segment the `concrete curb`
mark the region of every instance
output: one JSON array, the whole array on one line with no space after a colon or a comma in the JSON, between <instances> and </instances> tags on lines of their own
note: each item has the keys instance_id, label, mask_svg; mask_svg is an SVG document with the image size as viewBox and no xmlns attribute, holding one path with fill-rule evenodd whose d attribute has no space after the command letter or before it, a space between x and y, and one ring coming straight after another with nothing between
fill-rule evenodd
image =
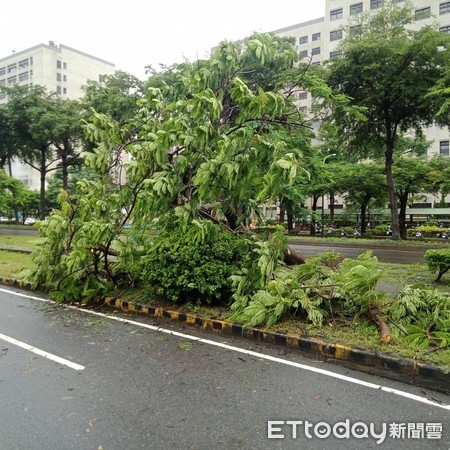
<instances>
[{"instance_id":1,"label":"concrete curb","mask_svg":"<svg viewBox=\"0 0 450 450\"><path fill-rule=\"evenodd\" d=\"M185 325L194 326L205 331L272 344L279 345L297 350L302 354L322 361L333 362L348 368L429 389L450 394L450 373L446 372L437 365L357 347L350 347L338 343L323 341L310 337L284 334L251 327L245 327L239 324L221 320L200 317L193 314L174 311L160 307L146 306L119 298L111 297L95 298L95 303L118 309L128 313L143 314L153 318L175 321ZM32 290L31 284L10 278L1 278L0 283L9 286Z\"/></svg>"}]
</instances>

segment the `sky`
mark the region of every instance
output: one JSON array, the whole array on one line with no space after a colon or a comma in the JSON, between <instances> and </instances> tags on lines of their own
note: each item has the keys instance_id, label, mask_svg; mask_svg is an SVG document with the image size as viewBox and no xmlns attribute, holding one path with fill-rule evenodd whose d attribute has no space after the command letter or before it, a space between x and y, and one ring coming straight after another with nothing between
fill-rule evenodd
<instances>
[{"instance_id":1,"label":"sky","mask_svg":"<svg viewBox=\"0 0 450 450\"><path fill-rule=\"evenodd\" d=\"M150 65L156 69L162 64L168 65L181 62L185 59L192 61L210 56L210 49L224 39L235 40L243 38L255 31L267 32L323 16L325 11L325 0L230 0L223 1L207 0L26 0L3 1L0 10L1 17L0 38L0 58L8 56L14 51L20 51L39 44L52 41L57 45L62 44L114 63L117 70L123 70L144 79L146 66Z\"/></svg>"}]
</instances>

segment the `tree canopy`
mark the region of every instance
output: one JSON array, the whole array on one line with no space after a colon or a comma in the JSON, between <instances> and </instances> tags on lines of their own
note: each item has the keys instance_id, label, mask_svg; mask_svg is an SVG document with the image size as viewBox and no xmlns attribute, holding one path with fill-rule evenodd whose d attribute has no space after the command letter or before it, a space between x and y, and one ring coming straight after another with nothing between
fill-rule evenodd
<instances>
[{"instance_id":1,"label":"tree canopy","mask_svg":"<svg viewBox=\"0 0 450 450\"><path fill-rule=\"evenodd\" d=\"M194 242L205 239L218 225L233 233L245 232L249 220L263 203L291 195L290 186L300 177L310 176L301 164L305 152L310 152L311 132L294 101L293 93L306 83L322 96L323 101L349 115L346 96L334 96L320 77L295 65L298 57L294 47L285 39L265 34L255 34L243 43L222 42L209 60L181 64L170 68L167 78L158 74L157 88L150 82L144 97L137 100L138 112L125 122L97 112L84 127L95 148L84 155L87 167L97 173L97 179L85 179L78 182L79 195L75 199L61 198L61 208L41 229L46 239L38 256L39 264L35 279L42 281L65 280L59 287L79 293L80 279L85 280L84 293L96 291L106 284L129 279L136 253L123 231L124 226L132 221L135 233L153 226L166 229L174 226L190 231ZM144 239L142 252L149 251L153 241ZM110 262L108 258L112 253L120 255L119 261ZM126 167L126 179L118 176ZM272 255L277 261L276 250Z\"/></svg>"},{"instance_id":2,"label":"tree canopy","mask_svg":"<svg viewBox=\"0 0 450 450\"><path fill-rule=\"evenodd\" d=\"M338 92L343 93L352 98L352 104L365 108L366 121L358 121L348 122L335 113L332 118L340 127L341 132L350 152L357 153L362 157L384 155L392 218L393 238L400 238L396 188L392 173L392 169L399 136L406 132L420 134L423 127L432 123L441 105L436 97L427 95L448 69L450 62L450 37L430 26L426 26L417 30L412 26L414 19L413 11L408 7L389 4L373 16L363 16L358 24L360 33L348 33L342 44L343 58L331 60L329 84Z\"/></svg>"}]
</instances>

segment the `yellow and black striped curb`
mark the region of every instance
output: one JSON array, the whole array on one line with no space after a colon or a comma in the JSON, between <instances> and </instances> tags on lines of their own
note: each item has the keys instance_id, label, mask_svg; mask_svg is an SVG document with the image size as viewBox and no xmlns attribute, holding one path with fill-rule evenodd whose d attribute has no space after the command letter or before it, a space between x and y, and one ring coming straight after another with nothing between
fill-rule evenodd
<instances>
[{"instance_id":1,"label":"yellow and black striped curb","mask_svg":"<svg viewBox=\"0 0 450 450\"><path fill-rule=\"evenodd\" d=\"M115 297L96 297L95 302L99 304L119 309L127 313L142 314L153 318L176 321L181 324L194 326L203 330L234 337L254 340L265 343L284 346L299 351L303 354L323 361L334 362L346 367L363 372L450 394L450 374L438 366L433 364L369 350L363 348L346 346L338 343L323 341L305 336L290 335L265 330L216 319L200 317L193 314L175 311L160 307L149 306ZM30 290L32 284L9 278L2 278L0 282L6 285Z\"/></svg>"}]
</instances>

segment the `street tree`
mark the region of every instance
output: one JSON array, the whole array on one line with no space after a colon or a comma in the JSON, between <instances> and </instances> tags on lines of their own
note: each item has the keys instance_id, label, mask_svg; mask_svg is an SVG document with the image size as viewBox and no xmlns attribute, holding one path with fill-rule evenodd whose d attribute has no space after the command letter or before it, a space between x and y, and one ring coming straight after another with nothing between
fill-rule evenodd
<instances>
[{"instance_id":1,"label":"street tree","mask_svg":"<svg viewBox=\"0 0 450 450\"><path fill-rule=\"evenodd\" d=\"M123 71L117 71L114 75L104 75L101 80L97 81L89 80L83 88L84 95L81 100L83 106L87 117L91 115L92 111L107 114L115 120L121 123L125 123L137 113L138 109L137 100L143 96L143 89L144 83L136 77Z\"/></svg>"},{"instance_id":2,"label":"street tree","mask_svg":"<svg viewBox=\"0 0 450 450\"><path fill-rule=\"evenodd\" d=\"M415 195L420 194L432 193L433 191L437 191L436 186L436 180L433 174L432 168L425 158L417 157L405 157L397 159L393 169L394 178L396 181L399 206L399 218L401 239L407 239L406 220L406 209L410 201Z\"/></svg>"},{"instance_id":3,"label":"street tree","mask_svg":"<svg viewBox=\"0 0 450 450\"><path fill-rule=\"evenodd\" d=\"M44 218L46 214L45 191L47 175L60 167L63 173L63 186L67 186L68 167L80 162L79 158L82 133L82 124L79 105L76 101L68 100L63 100L52 94L48 94L42 86L16 86L8 91L9 100L6 106L10 119L10 128L12 132L12 140L14 144L18 148L17 155L20 160L40 173L40 219Z\"/></svg>"},{"instance_id":4,"label":"street tree","mask_svg":"<svg viewBox=\"0 0 450 450\"><path fill-rule=\"evenodd\" d=\"M330 60L330 72L329 83L337 92L345 94L352 98L352 104L365 108L366 121L356 121L350 122L337 113L333 115L333 120L341 127L342 139L346 142L349 153L359 154L362 158L384 156L394 239L400 239L399 219L397 205L397 194L393 171L394 160L399 134L407 132L420 134L423 127L432 123L440 106L436 98L427 95L429 91L443 76L450 64L450 37L431 26L426 26L417 31L413 25L414 15L409 6L403 7L389 3L375 15L362 15L358 23L351 24L360 28L358 33L349 31L341 46L343 58Z\"/></svg>"},{"instance_id":5,"label":"street tree","mask_svg":"<svg viewBox=\"0 0 450 450\"><path fill-rule=\"evenodd\" d=\"M86 132L94 144L94 150L85 154L85 165L96 172L97 178L78 182L79 196L73 202L64 195L61 199L61 207L41 229L45 238L36 260L39 266L34 275L36 282L58 282L58 290L70 297L105 290L108 285L138 278L136 250L123 230L126 224L133 223L132 231L147 230L156 224L161 231L175 228L184 232L194 244L216 233L218 226L233 234L245 233L249 220L263 203L270 203L285 195L287 188L303 173L308 176L302 165L304 149L310 145L310 129L304 125L304 117L294 101L294 94L304 83L322 93L323 101L330 103L344 114L351 114L346 96L334 96L323 80L294 65L299 57L289 40L265 34L256 34L242 43L222 42L209 60L181 64L171 69L170 80L176 75L177 84L159 82L161 87L149 87L144 98L138 100L139 111L125 123L105 114L96 113L91 122L86 125ZM287 262L303 262L304 259L282 246L265 243L258 246L262 259L252 268L261 274L253 278L260 287L268 281L282 253ZM153 240L148 238L143 240L141 252L150 252ZM127 175L126 181L111 175L125 166ZM111 254L119 258L111 261Z\"/></svg>"},{"instance_id":6,"label":"street tree","mask_svg":"<svg viewBox=\"0 0 450 450\"><path fill-rule=\"evenodd\" d=\"M367 212L370 204L376 207L381 207L385 204L387 197L387 192L385 178L383 171L383 165L376 162L370 163L348 164L343 163L336 165L335 170L337 181L337 186L336 190L342 195L348 205L353 205L358 208L360 215L361 235L366 231L367 223Z\"/></svg>"}]
</instances>

